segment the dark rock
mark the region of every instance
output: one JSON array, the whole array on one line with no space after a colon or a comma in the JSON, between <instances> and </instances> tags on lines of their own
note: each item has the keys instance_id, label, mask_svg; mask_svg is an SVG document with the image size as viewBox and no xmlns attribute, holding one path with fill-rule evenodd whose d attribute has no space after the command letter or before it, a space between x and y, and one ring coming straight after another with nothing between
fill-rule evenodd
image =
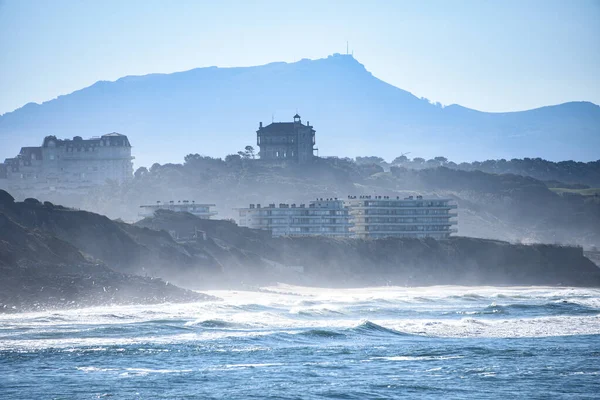
<instances>
[{"instance_id":1,"label":"dark rock","mask_svg":"<svg viewBox=\"0 0 600 400\"><path fill-rule=\"evenodd\" d=\"M10 205L14 203L14 197L4 190L0 189L0 205Z\"/></svg>"},{"instance_id":2,"label":"dark rock","mask_svg":"<svg viewBox=\"0 0 600 400\"><path fill-rule=\"evenodd\" d=\"M84 255L74 243L78 241L72 236L78 234L79 230L70 231L69 224L82 225L82 230L90 229L97 233L98 247L89 249L100 251L105 243L102 237L118 234L117 228L107 229L110 225L101 226L107 231L94 230L92 224L109 219L94 214L61 208L37 207L40 203L32 200L16 204L8 210L0 210L0 312L99 305L202 301L214 298L202 294L183 289L156 278L136 276L111 269L105 263L93 261L89 254ZM149 246L160 246L166 243L152 243L152 237L143 241ZM135 251L141 244L132 240ZM163 236L160 232L151 231L153 235ZM68 237L70 241L63 240L60 236Z\"/></svg>"},{"instance_id":3,"label":"dark rock","mask_svg":"<svg viewBox=\"0 0 600 400\"><path fill-rule=\"evenodd\" d=\"M37 206L41 205L41 202L38 200L34 198L28 198L23 201L23 202L28 205L31 206Z\"/></svg>"}]
</instances>

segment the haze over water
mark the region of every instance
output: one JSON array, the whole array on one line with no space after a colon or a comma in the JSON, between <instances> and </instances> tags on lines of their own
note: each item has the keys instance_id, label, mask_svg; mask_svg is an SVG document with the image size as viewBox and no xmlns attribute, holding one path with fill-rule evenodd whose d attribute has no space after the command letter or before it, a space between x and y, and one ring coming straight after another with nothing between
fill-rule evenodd
<instances>
[{"instance_id":1,"label":"haze over water","mask_svg":"<svg viewBox=\"0 0 600 400\"><path fill-rule=\"evenodd\" d=\"M121 306L10 315L0 315L0 394L13 399L114 398L124 399L289 398L341 398L348 399L416 397L421 398L505 398L509 395L525 398L593 398L598 391L600 378L600 289L537 287L462 287L327 289L281 285L253 291L208 291L223 300L202 303L141 306Z\"/></svg>"}]
</instances>

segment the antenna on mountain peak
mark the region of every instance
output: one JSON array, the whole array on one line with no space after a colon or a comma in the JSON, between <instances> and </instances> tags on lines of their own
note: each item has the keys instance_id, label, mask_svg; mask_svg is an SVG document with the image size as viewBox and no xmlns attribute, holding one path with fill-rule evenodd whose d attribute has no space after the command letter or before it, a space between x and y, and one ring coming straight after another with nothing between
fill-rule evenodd
<instances>
[{"instance_id":1,"label":"antenna on mountain peak","mask_svg":"<svg viewBox=\"0 0 600 400\"><path fill-rule=\"evenodd\" d=\"M349 53L349 44L347 40L347 48L346 51L347 49L346 54L347 56Z\"/></svg>"}]
</instances>

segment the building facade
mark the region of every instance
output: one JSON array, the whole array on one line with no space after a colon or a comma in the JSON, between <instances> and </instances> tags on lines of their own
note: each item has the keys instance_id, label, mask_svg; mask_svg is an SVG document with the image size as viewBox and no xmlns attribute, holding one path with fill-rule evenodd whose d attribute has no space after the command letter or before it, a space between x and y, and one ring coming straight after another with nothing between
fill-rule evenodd
<instances>
[{"instance_id":1,"label":"building facade","mask_svg":"<svg viewBox=\"0 0 600 400\"><path fill-rule=\"evenodd\" d=\"M260 204L250 204L249 208L238 209L239 215L238 222L240 226L271 231L273 236L307 236L318 235L347 237L350 232L349 212L343 201L336 199L318 199L310 202L307 207L305 204L280 204L277 208L274 203L262 208Z\"/></svg>"},{"instance_id":2,"label":"building facade","mask_svg":"<svg viewBox=\"0 0 600 400\"><path fill-rule=\"evenodd\" d=\"M261 160L276 161L290 161L300 163L306 163L313 160L316 141L315 136L315 131L308 121L306 125L301 122L301 118L297 113L294 117L294 122L282 122L272 123L264 127L261 121L257 133L257 144L260 148L259 155Z\"/></svg>"},{"instance_id":3,"label":"building facade","mask_svg":"<svg viewBox=\"0 0 600 400\"><path fill-rule=\"evenodd\" d=\"M404 198L385 196L349 196L345 203L349 208L353 226L351 230L353 236L361 238L404 237L420 238L431 237L437 239L445 239L457 230L451 227L458 222L452 219L458 215L449 212L458 207L449 199L426 199L421 196Z\"/></svg>"},{"instance_id":4,"label":"building facade","mask_svg":"<svg viewBox=\"0 0 600 400\"><path fill-rule=\"evenodd\" d=\"M157 203L152 205L141 205L140 208L139 216L144 218L153 216L157 210L167 210L177 212L187 212L203 219L209 219L213 216L218 214L210 208L215 206L215 204L199 204L194 201L183 200L177 202L173 201L165 202L157 201Z\"/></svg>"},{"instance_id":5,"label":"building facade","mask_svg":"<svg viewBox=\"0 0 600 400\"><path fill-rule=\"evenodd\" d=\"M98 137L93 137L88 140L76 135L73 139L57 139L55 135L45 137L41 147L23 147L18 155L14 158L6 159L0 168L0 179L4 179L3 186L14 189L36 190L80 189L103 184L108 180L121 183L133 178L133 168L130 143L127 136L117 133L111 133Z\"/></svg>"},{"instance_id":6,"label":"building facade","mask_svg":"<svg viewBox=\"0 0 600 400\"><path fill-rule=\"evenodd\" d=\"M448 199L425 199L421 196L404 198L385 196L349 196L347 200L330 199L311 201L307 208L303 203L298 207L294 204L280 204L278 208L273 203L267 207L251 204L249 208L239 209L239 226L272 231L273 236L296 236L319 235L343 237L370 238L396 237L419 238L431 237L437 239L445 239L457 230L451 227L457 224L456 215L450 211L458 207Z\"/></svg>"}]
</instances>

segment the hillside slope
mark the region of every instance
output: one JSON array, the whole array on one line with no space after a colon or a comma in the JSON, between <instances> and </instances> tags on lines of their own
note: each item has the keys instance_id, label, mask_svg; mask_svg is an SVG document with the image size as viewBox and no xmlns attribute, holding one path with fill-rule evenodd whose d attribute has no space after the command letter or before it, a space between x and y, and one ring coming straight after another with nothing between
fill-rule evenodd
<instances>
[{"instance_id":1,"label":"hillside slope","mask_svg":"<svg viewBox=\"0 0 600 400\"><path fill-rule=\"evenodd\" d=\"M47 202L43 204L35 199L27 199L23 202L11 202L3 205L1 211L5 217L27 230L40 231L72 246L83 253L88 260L104 263L119 271L128 273L163 277L174 281L178 278L185 282L185 275L219 275L220 269L218 262L206 254L191 254L186 247L175 242L167 232L141 228L117 221L111 220L105 216L89 212L57 206ZM0 189L0 193L8 194Z\"/></svg>"},{"instance_id":2,"label":"hillside slope","mask_svg":"<svg viewBox=\"0 0 600 400\"><path fill-rule=\"evenodd\" d=\"M151 204L159 200L163 201L185 199L217 204L218 218L237 218L235 208L256 204L308 202L316 197L332 197L345 198L349 195L388 195L397 196L418 195L453 198L458 204L458 235L530 243L555 243L579 245L589 248L600 247L600 199L592 196L561 195L549 189L545 183L533 178L509 174L492 174L479 171L463 171L442 167L432 169L414 170L394 167L388 172L375 165L359 165L348 160L336 159L320 159L312 165L269 165L256 160L246 160L235 162L203 158L189 159L185 164L157 166L138 176L127 185L101 187L88 194L66 196L56 192L43 195L45 199L58 203L90 210L116 218L136 220L139 204Z\"/></svg>"},{"instance_id":3,"label":"hillside slope","mask_svg":"<svg viewBox=\"0 0 600 400\"><path fill-rule=\"evenodd\" d=\"M454 160L467 160L491 158L541 157L553 160L594 160L598 155L595 149L600 148L600 107L591 103L577 102L512 113L485 113L454 105L443 108L386 83L371 75L366 68L351 56L335 55L324 59L241 68L201 68L179 73L124 77L114 82L102 81L86 88L39 105L31 103L13 112L0 116L0 159L14 156L21 146L38 145L45 135L53 134L64 137L97 135L117 131L128 135L133 145L138 165L180 161L181 154L193 153L223 156L255 143L255 132L259 122L286 121L297 111L317 129L317 146L324 155L363 155L376 154L390 159L409 150L415 155L430 157L442 154Z\"/></svg>"}]
</instances>

